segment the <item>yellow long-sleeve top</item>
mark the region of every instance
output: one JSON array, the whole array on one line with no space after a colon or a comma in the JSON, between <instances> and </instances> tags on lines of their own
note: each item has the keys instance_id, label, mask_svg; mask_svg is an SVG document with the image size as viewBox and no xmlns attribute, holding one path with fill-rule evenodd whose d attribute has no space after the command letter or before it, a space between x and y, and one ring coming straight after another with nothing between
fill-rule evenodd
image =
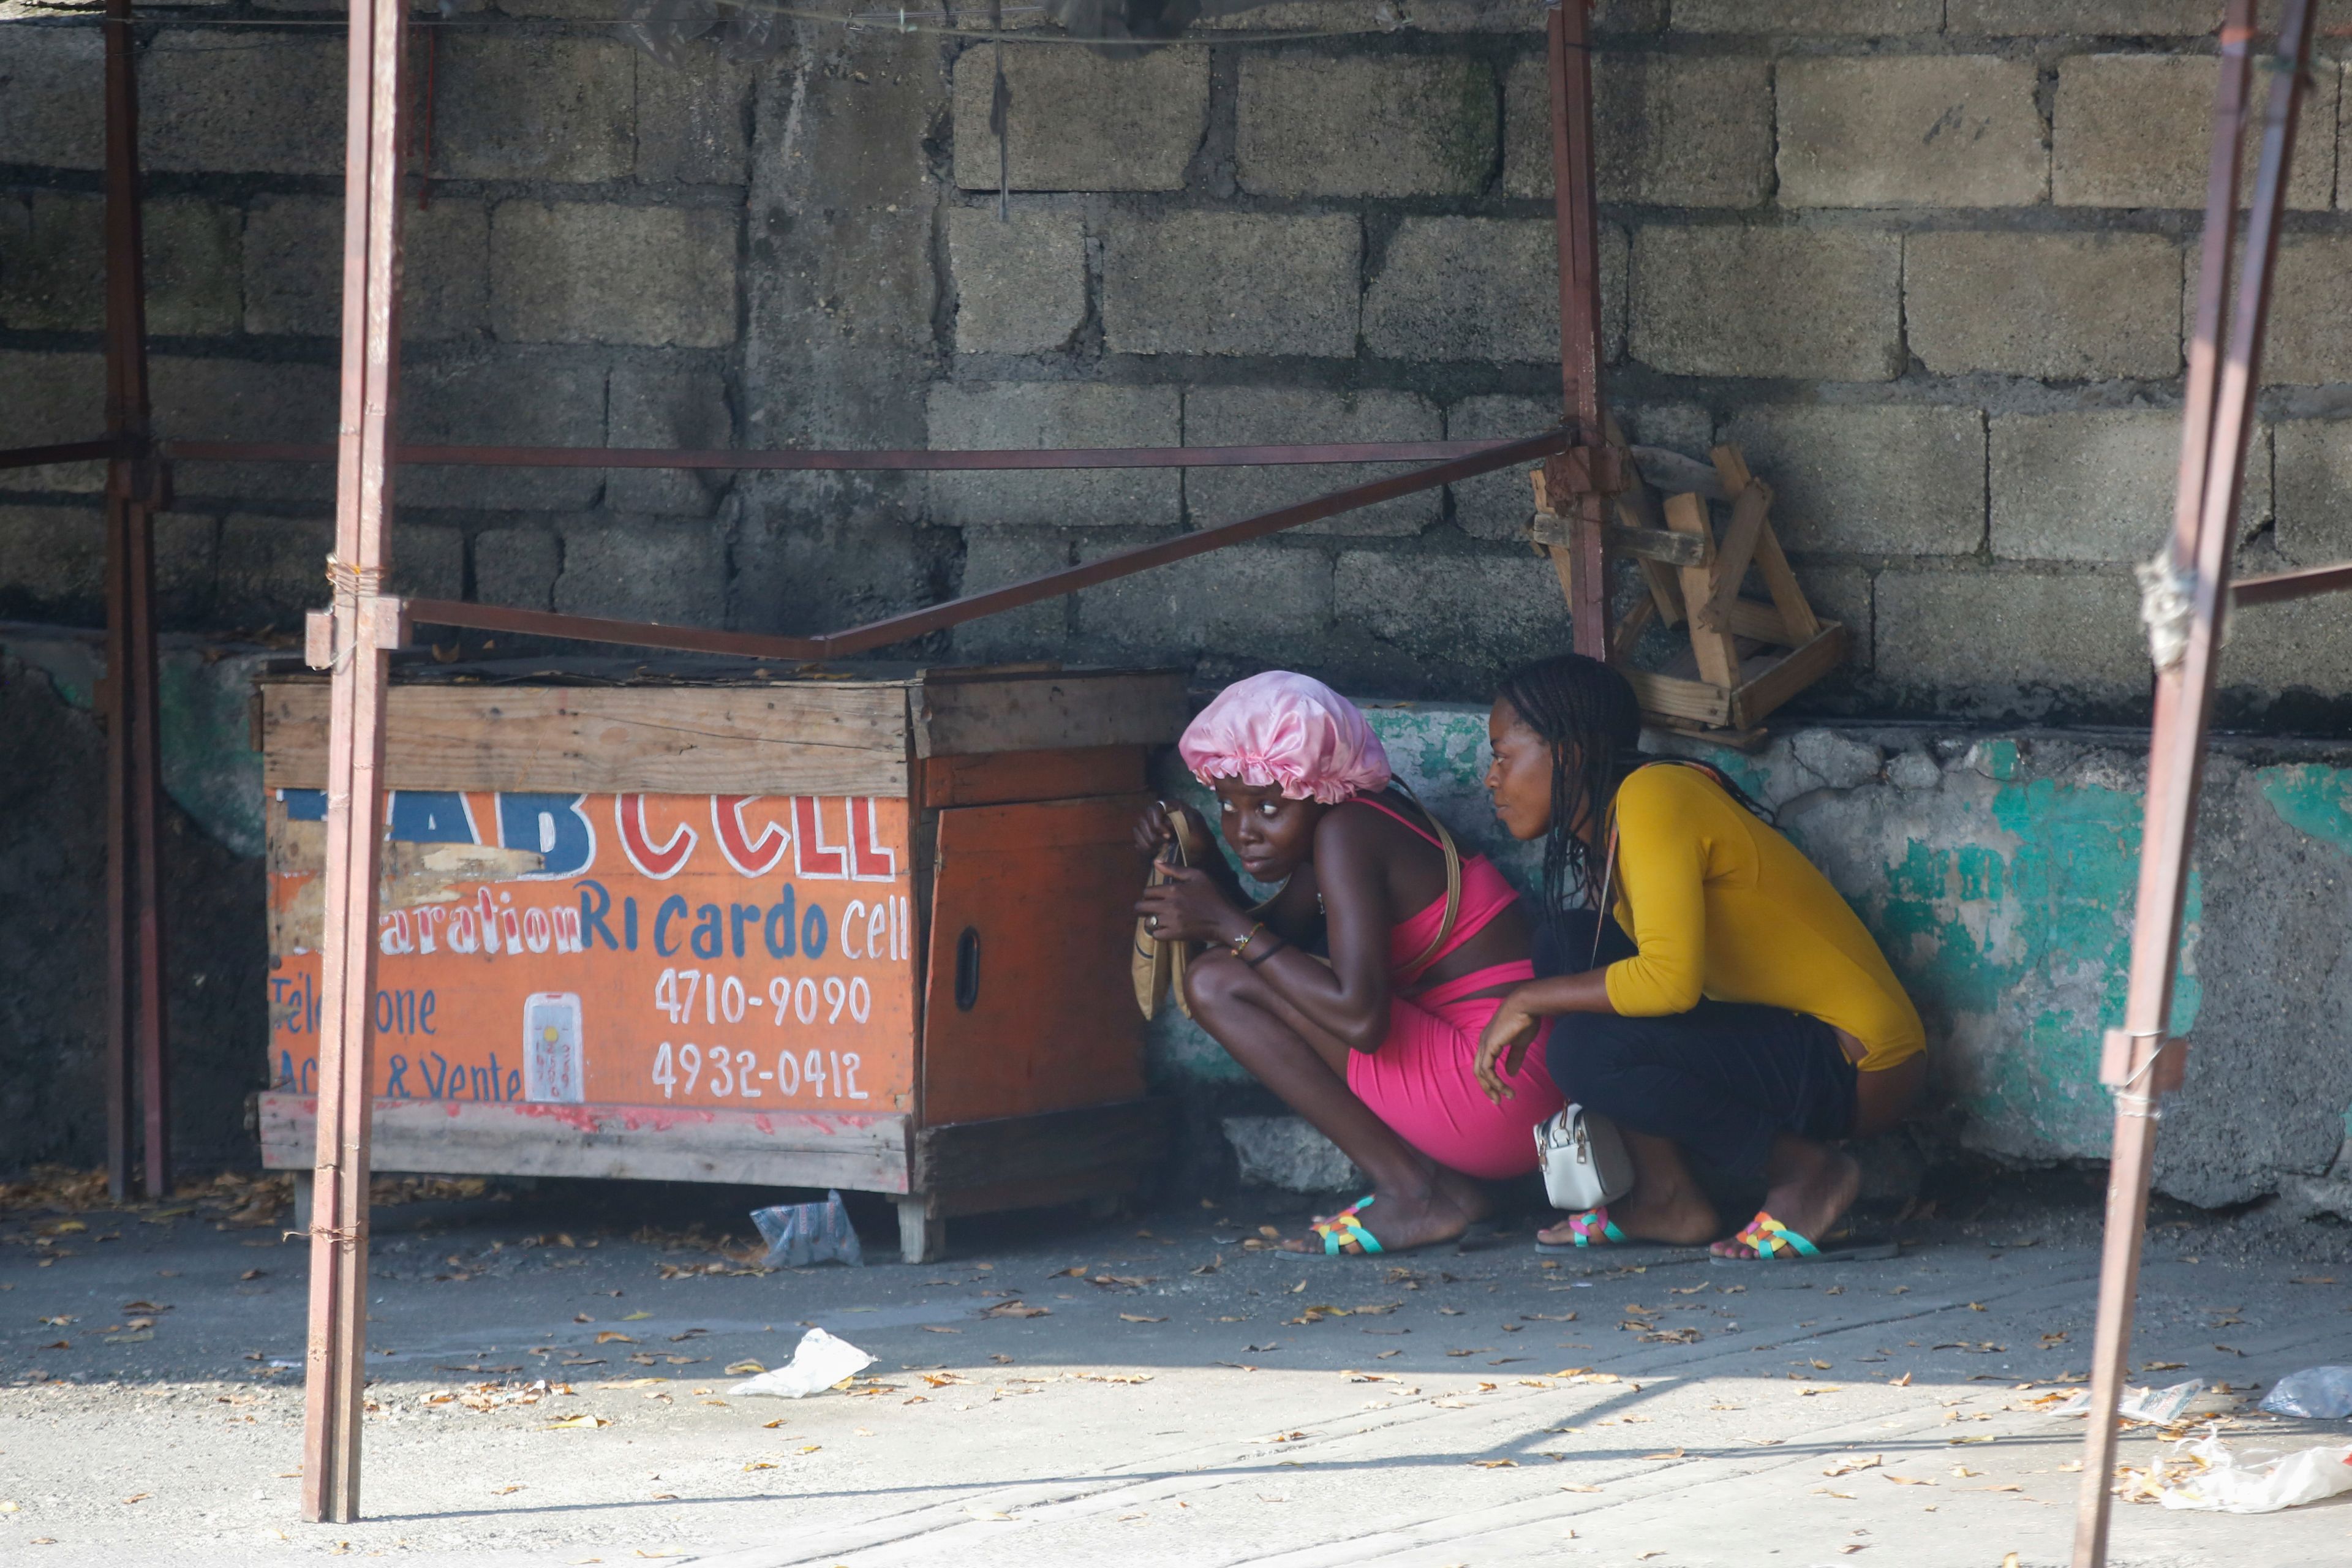
<instances>
[{"instance_id":1,"label":"yellow long-sleeve top","mask_svg":"<svg viewBox=\"0 0 2352 1568\"><path fill-rule=\"evenodd\" d=\"M1639 955L1609 965L1604 977L1610 1003L1619 1015L1652 1017L1687 1011L1703 997L1769 1005L1811 1015L1853 1035L1866 1048L1861 1070L1889 1068L1926 1050L1921 1018L1859 918L1823 876L1785 837L1735 802L1706 772L1684 765L1651 765L1632 773L1620 787L1612 810L1617 837L1615 917L1638 944Z\"/></svg>"}]
</instances>

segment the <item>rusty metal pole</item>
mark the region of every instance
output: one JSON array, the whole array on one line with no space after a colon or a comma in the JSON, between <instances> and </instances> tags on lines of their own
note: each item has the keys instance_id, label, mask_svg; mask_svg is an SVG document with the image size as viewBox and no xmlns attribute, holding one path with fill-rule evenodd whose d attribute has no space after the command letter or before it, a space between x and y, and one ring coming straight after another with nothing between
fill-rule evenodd
<instances>
[{"instance_id":1,"label":"rusty metal pole","mask_svg":"<svg viewBox=\"0 0 2352 1568\"><path fill-rule=\"evenodd\" d=\"M2242 484L2284 202L2312 35L2312 0L2288 0L2273 58L2262 155L2245 238L2245 275L2239 287L2226 357L2220 353L2255 11L2252 0L2232 0L2224 25L2196 336L2192 345L2175 525L2162 564L2188 600L2180 647L2160 650L2125 1026L2105 1038L2100 1075L2116 1099L2090 1405L2073 1558L2075 1568L2100 1568L2106 1562L2118 1401L2126 1378L2159 1101L2182 1079L2186 1044L2169 1038L2169 1016L2221 619L2229 602L2231 544Z\"/></svg>"},{"instance_id":2,"label":"rusty metal pole","mask_svg":"<svg viewBox=\"0 0 2352 1568\"><path fill-rule=\"evenodd\" d=\"M152 557L152 514L165 503L161 468L152 460L145 343L143 271L134 45L131 0L108 0L103 25L105 309L108 432L115 443L105 487L110 965L107 1112L110 1190L118 1198L129 1196L132 1146L141 1143L144 1191L152 1198L169 1191L169 1079L158 822L160 763Z\"/></svg>"},{"instance_id":3,"label":"rusty metal pole","mask_svg":"<svg viewBox=\"0 0 2352 1568\"><path fill-rule=\"evenodd\" d=\"M1555 458L1547 468L1548 493L1569 510L1570 544L1548 546L1570 604L1574 650L1606 661L1611 656L1609 590L1603 528L1608 503L1596 466L1606 438L1601 391L1601 340L1589 0L1552 0L1547 34L1560 318L1563 412L1584 450L1582 465Z\"/></svg>"},{"instance_id":4,"label":"rusty metal pole","mask_svg":"<svg viewBox=\"0 0 2352 1568\"><path fill-rule=\"evenodd\" d=\"M331 665L317 1131L304 1439L303 1517L313 1521L347 1522L359 1517L361 1425L364 1396L372 1011L374 993L376 905L383 797L381 781L388 647L395 643L399 605L379 592L390 563L391 437L396 391L400 268L399 107L406 25L405 0L352 0L350 12L342 346L335 552L327 568L335 591L331 613L312 618L312 660Z\"/></svg>"}]
</instances>

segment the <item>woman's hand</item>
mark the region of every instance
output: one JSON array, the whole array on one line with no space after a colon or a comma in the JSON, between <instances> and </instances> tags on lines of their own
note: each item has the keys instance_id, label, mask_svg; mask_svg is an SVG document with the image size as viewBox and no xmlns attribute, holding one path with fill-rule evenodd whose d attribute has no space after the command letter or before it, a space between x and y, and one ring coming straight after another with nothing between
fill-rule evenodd
<instances>
[{"instance_id":1,"label":"woman's hand","mask_svg":"<svg viewBox=\"0 0 2352 1568\"><path fill-rule=\"evenodd\" d=\"M1477 1049L1475 1070L1482 1089L1496 1105L1516 1093L1505 1080L1505 1075L1517 1076L1528 1048L1540 1027L1541 1017L1521 1003L1519 992L1507 995L1483 1031Z\"/></svg>"},{"instance_id":2,"label":"woman's hand","mask_svg":"<svg viewBox=\"0 0 2352 1568\"><path fill-rule=\"evenodd\" d=\"M1169 880L1146 889L1135 907L1153 935L1164 941L1229 942L1247 930L1250 923L1206 871L1181 866L1163 857L1154 865Z\"/></svg>"},{"instance_id":3,"label":"woman's hand","mask_svg":"<svg viewBox=\"0 0 2352 1568\"><path fill-rule=\"evenodd\" d=\"M1174 841L1175 832L1172 818L1180 815L1188 819L1199 842L1207 843L1210 836L1206 821L1198 811L1189 805L1180 804L1171 807L1167 802L1154 801L1138 819L1133 840L1139 854L1155 858Z\"/></svg>"}]
</instances>

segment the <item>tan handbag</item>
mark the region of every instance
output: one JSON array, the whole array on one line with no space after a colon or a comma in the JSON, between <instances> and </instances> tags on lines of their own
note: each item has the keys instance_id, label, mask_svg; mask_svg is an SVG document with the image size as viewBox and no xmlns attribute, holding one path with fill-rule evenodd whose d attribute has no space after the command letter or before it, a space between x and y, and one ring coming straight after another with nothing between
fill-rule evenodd
<instances>
[{"instance_id":1,"label":"tan handbag","mask_svg":"<svg viewBox=\"0 0 2352 1568\"><path fill-rule=\"evenodd\" d=\"M1131 973L1136 1000L1144 1018L1152 1019L1172 994L1184 1016L1192 1016L1184 988L1191 943L1161 941L1138 918L1131 957ZM1189 868L1202 864L1210 849L1193 828L1191 818L1179 811L1169 811L1177 863ZM1160 886L1170 879L1155 863L1147 887Z\"/></svg>"}]
</instances>

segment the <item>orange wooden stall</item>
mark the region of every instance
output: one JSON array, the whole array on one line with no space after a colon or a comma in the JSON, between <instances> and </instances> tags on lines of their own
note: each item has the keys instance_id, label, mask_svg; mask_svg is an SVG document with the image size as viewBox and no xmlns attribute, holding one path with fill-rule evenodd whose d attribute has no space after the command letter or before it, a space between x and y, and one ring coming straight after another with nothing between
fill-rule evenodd
<instances>
[{"instance_id":1,"label":"orange wooden stall","mask_svg":"<svg viewBox=\"0 0 2352 1568\"><path fill-rule=\"evenodd\" d=\"M1144 1096L1140 1031L1126 968L1133 902L1143 873L1129 840L1144 795L1148 747L1173 741L1190 713L1181 671L841 668L787 677L690 664L563 659L532 664L403 665L391 686L384 880L371 1060L375 1168L415 1173L607 1176L872 1190L897 1197L906 1258L934 1256L950 1215L1079 1201L1105 1207L1139 1183L1167 1144L1162 1109ZM306 1173L313 1160L328 682L305 671L266 675L256 692L268 800L270 1089L258 1099L265 1164Z\"/></svg>"}]
</instances>

